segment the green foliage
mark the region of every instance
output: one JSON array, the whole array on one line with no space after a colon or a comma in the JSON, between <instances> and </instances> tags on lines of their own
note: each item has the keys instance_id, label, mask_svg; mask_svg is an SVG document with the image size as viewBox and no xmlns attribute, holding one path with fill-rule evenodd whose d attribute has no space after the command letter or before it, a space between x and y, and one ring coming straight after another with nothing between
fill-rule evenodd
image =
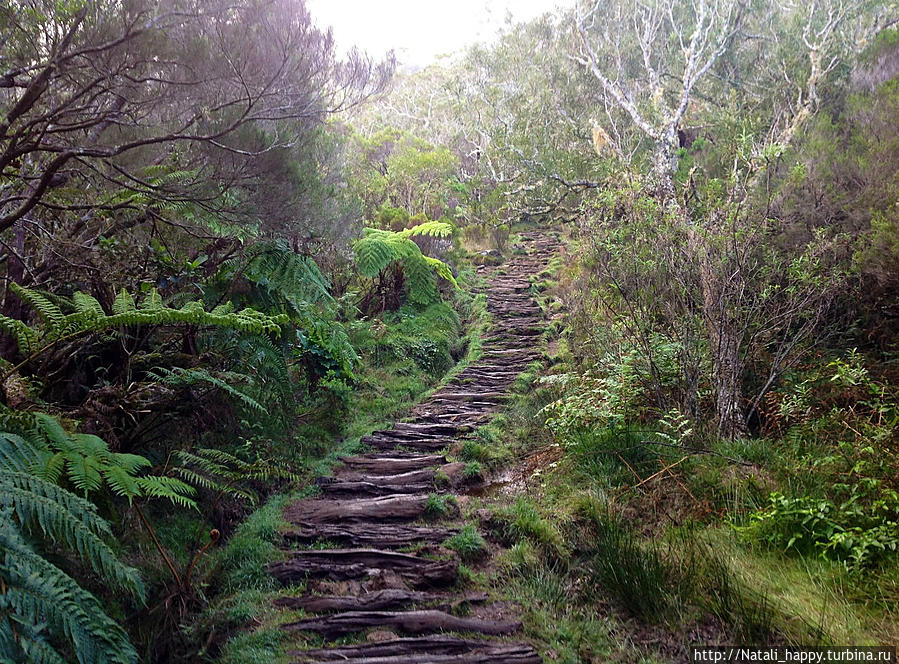
<instances>
[{"instance_id":1,"label":"green foliage","mask_svg":"<svg viewBox=\"0 0 899 664\"><path fill-rule=\"evenodd\" d=\"M483 470L480 461L467 461L463 470L463 477L470 480L479 480L483 478Z\"/></svg>"},{"instance_id":2,"label":"green foliage","mask_svg":"<svg viewBox=\"0 0 899 664\"><path fill-rule=\"evenodd\" d=\"M191 451L181 450L175 454L181 465L177 470L182 479L190 484L213 492L216 496L214 503L221 497L225 496L245 501L252 505L257 504L258 496L247 484L254 482L272 483L277 480L297 481L298 477L285 465L268 459L258 458L253 461L246 461L233 454L218 449L202 448Z\"/></svg>"},{"instance_id":3,"label":"green foliage","mask_svg":"<svg viewBox=\"0 0 899 664\"><path fill-rule=\"evenodd\" d=\"M88 333L114 330L123 326L172 325L212 326L225 327L256 334L265 333L281 334L281 326L287 319L282 316L269 316L253 309L235 310L228 304L219 306L208 313L200 302L190 302L177 309L165 306L159 294L154 288L147 292L139 306L135 304L134 297L123 289L115 299L111 314L107 314L96 299L85 293L77 292L70 298L50 297L38 291L22 287L12 283L9 289L30 306L38 317L37 325L30 326L19 320L0 316L0 328L15 339L22 354L29 357L39 354L55 344Z\"/></svg>"},{"instance_id":4,"label":"green foliage","mask_svg":"<svg viewBox=\"0 0 899 664\"><path fill-rule=\"evenodd\" d=\"M479 469L482 465L488 468L495 468L504 460L508 459L509 455L509 451L501 446L485 443L472 439L468 439L463 442L459 452L459 458L473 464L477 464L476 468Z\"/></svg>"},{"instance_id":5,"label":"green foliage","mask_svg":"<svg viewBox=\"0 0 899 664\"><path fill-rule=\"evenodd\" d=\"M357 148L354 161L350 166L352 172L351 183L361 200L365 217L371 219L381 228L399 230L407 224L411 215L420 214L435 217L452 213L451 202L459 176L459 159L455 151L445 146L435 146L410 134L391 127L383 128L385 123L379 123L378 130L366 137L358 134L354 137Z\"/></svg>"},{"instance_id":6,"label":"green foliage","mask_svg":"<svg viewBox=\"0 0 899 664\"><path fill-rule=\"evenodd\" d=\"M279 557L277 543L280 538L280 529L284 523L282 513L291 496L282 495L272 497L263 507L257 510L240 525L220 555L221 569L221 581L226 592L235 592L240 590L255 589L272 590L275 586L277 581L266 571L265 566Z\"/></svg>"},{"instance_id":7,"label":"green foliage","mask_svg":"<svg viewBox=\"0 0 899 664\"><path fill-rule=\"evenodd\" d=\"M336 303L330 293L331 285L312 258L297 253L283 240L256 243L243 257L225 263L217 276L220 290L232 299L274 315L284 315L295 326L294 350L319 377L333 370L352 380L354 366L359 360L343 325L336 320Z\"/></svg>"},{"instance_id":8,"label":"green foliage","mask_svg":"<svg viewBox=\"0 0 899 664\"><path fill-rule=\"evenodd\" d=\"M440 519L449 517L458 511L457 503L454 496L447 494L430 493L428 497L424 510L425 516L430 519Z\"/></svg>"},{"instance_id":9,"label":"green foliage","mask_svg":"<svg viewBox=\"0 0 899 664\"><path fill-rule=\"evenodd\" d=\"M152 465L147 458L137 455L111 452L107 443L95 435L67 432L56 419L44 413L37 412L23 416L14 414L3 417L5 425L15 424L23 436L8 435L0 439L0 462L55 484L66 483L86 498L106 488L113 494L132 501L136 498L164 498L179 506L196 507L190 486L173 477L147 475L142 472Z\"/></svg>"},{"instance_id":10,"label":"green foliage","mask_svg":"<svg viewBox=\"0 0 899 664\"><path fill-rule=\"evenodd\" d=\"M627 421L634 421L651 413L656 414L653 389L668 391L678 384L681 368L678 363L684 349L677 343L655 333L648 338L649 351L626 342L611 347L594 362L592 367L580 374L564 373L550 375L540 379L540 384L557 389L561 396L546 406L542 412L550 429L563 437L568 432L599 427L615 428Z\"/></svg>"},{"instance_id":11,"label":"green foliage","mask_svg":"<svg viewBox=\"0 0 899 664\"><path fill-rule=\"evenodd\" d=\"M97 449L96 441L74 440L64 437L57 462L46 463L56 456L13 433L0 433L0 567L0 579L4 588L0 598L0 658L16 661L64 662L70 652L80 663L137 662L137 655L123 629L107 615L97 598L85 590L65 571L52 562L41 548L53 553L64 551L76 554L89 570L100 575L115 587L138 599L143 597L143 585L136 570L124 565L104 540L112 536L109 526L98 514L94 505L32 471L52 469L48 474L58 476L67 464L69 476L89 489L111 467L97 463L97 456L83 456L85 448ZM111 486L127 491L128 481L108 473ZM118 468L138 468L144 465L136 460L119 459Z\"/></svg>"},{"instance_id":12,"label":"green foliage","mask_svg":"<svg viewBox=\"0 0 899 664\"><path fill-rule=\"evenodd\" d=\"M435 303L422 310L416 307L405 306L395 313L385 315L383 320L387 327L374 339L364 340L359 347L374 353L373 362L378 365L410 359L430 377L439 378L451 367L459 351L459 336L461 324L458 315L448 303Z\"/></svg>"},{"instance_id":13,"label":"green foliage","mask_svg":"<svg viewBox=\"0 0 899 664\"><path fill-rule=\"evenodd\" d=\"M440 238L447 237L453 233L453 227L445 222L431 221L399 232L367 228L364 237L356 241L354 247L357 268L362 275L371 279L378 277L388 267L395 264L401 269L404 277L406 293L410 301L417 304L426 305L438 300L435 274L451 283L454 287L458 286L450 268L440 260L423 255L420 248L411 238L415 236L434 237Z\"/></svg>"},{"instance_id":14,"label":"green foliage","mask_svg":"<svg viewBox=\"0 0 899 664\"><path fill-rule=\"evenodd\" d=\"M590 571L599 582L618 599L631 614L644 620L655 622L663 618L672 606L673 597L669 585L672 572L657 549L652 545L641 544L636 536L622 524L612 519L607 519L596 523L598 539L594 554L590 562Z\"/></svg>"},{"instance_id":15,"label":"green foliage","mask_svg":"<svg viewBox=\"0 0 899 664\"><path fill-rule=\"evenodd\" d=\"M458 553L465 562L476 560L484 556L487 551L487 543L474 526L470 524L466 524L457 534L447 539L443 544Z\"/></svg>"},{"instance_id":16,"label":"green foliage","mask_svg":"<svg viewBox=\"0 0 899 664\"><path fill-rule=\"evenodd\" d=\"M42 556L28 543L5 513L0 525L0 574L4 587L0 600L0 655L8 661L65 662L62 653L71 649L79 662L86 664L106 662L127 663L137 662L137 655L124 630L103 612L103 608L95 597L83 589L69 576ZM66 521L84 520L86 514L66 513Z\"/></svg>"},{"instance_id":17,"label":"green foliage","mask_svg":"<svg viewBox=\"0 0 899 664\"><path fill-rule=\"evenodd\" d=\"M535 505L530 501L524 498L518 498L515 503L510 506L498 509L494 514L502 525L502 534L505 538L515 541L523 539L531 540L540 546L546 552L555 557L565 557L565 547L559 531L554 525L543 517Z\"/></svg>"},{"instance_id":18,"label":"green foliage","mask_svg":"<svg viewBox=\"0 0 899 664\"><path fill-rule=\"evenodd\" d=\"M766 507L750 515L748 524L737 529L741 535L749 542L757 541L772 548L803 554L817 553L826 558L840 560L855 569L869 567L895 555L899 547L899 494L888 490L866 507L860 490L854 485L848 498L838 503L825 499L816 499L806 496L790 498L779 492L772 492Z\"/></svg>"},{"instance_id":19,"label":"green foliage","mask_svg":"<svg viewBox=\"0 0 899 664\"><path fill-rule=\"evenodd\" d=\"M157 378L161 384L174 388L182 388L199 384L206 384L231 397L252 411L263 413L267 410L260 402L238 387L239 382L246 381L247 375L234 372L217 372L213 373L206 369L176 367L171 369L160 367L149 372L150 376Z\"/></svg>"}]
</instances>

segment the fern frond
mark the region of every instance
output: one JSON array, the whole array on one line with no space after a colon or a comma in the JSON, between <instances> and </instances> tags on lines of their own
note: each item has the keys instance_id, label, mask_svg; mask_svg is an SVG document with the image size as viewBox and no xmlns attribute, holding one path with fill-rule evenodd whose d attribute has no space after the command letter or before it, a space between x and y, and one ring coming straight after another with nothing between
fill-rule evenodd
<instances>
[{"instance_id":1,"label":"fern frond","mask_svg":"<svg viewBox=\"0 0 899 664\"><path fill-rule=\"evenodd\" d=\"M89 493L99 490L103 485L103 478L101 472L102 464L100 460L93 456L86 456L74 451L64 453L67 476L74 486L82 492L86 498Z\"/></svg>"},{"instance_id":2,"label":"fern frond","mask_svg":"<svg viewBox=\"0 0 899 664\"><path fill-rule=\"evenodd\" d=\"M166 498L179 505L193 507L192 488L182 484L171 484L166 487L167 478L142 477L138 474L153 465L144 457L132 454L112 453L103 439L91 434L69 434L55 418L43 413L30 413L33 430L37 432L37 440L33 442L11 434L0 433L0 469L28 472L35 477L56 485L63 476L86 497L106 485L117 495L131 500L140 497ZM144 492L148 486L150 493Z\"/></svg>"},{"instance_id":3,"label":"fern frond","mask_svg":"<svg viewBox=\"0 0 899 664\"><path fill-rule=\"evenodd\" d=\"M172 386L185 386L200 383L206 383L222 391L257 412L266 413L266 408L251 396L221 377L216 376L203 369L193 369L177 368L171 369L159 367L149 373L167 385ZM224 371L223 378L246 377L243 375Z\"/></svg>"},{"instance_id":4,"label":"fern frond","mask_svg":"<svg viewBox=\"0 0 899 664\"><path fill-rule=\"evenodd\" d=\"M287 467L281 464L262 459L250 462L222 450L204 448L193 452L183 450L178 452L177 458L184 466L178 468L179 475L192 484L211 490L221 492L234 498L245 500L252 504L256 502L258 498L252 490L240 486L240 482L253 481L268 481L275 479L298 480L297 476Z\"/></svg>"},{"instance_id":5,"label":"fern frond","mask_svg":"<svg viewBox=\"0 0 899 664\"><path fill-rule=\"evenodd\" d=\"M18 662L25 661L35 664L68 664L61 654L48 643L41 633L45 631L45 625L30 625L17 621L14 628L9 616L5 616L0 619L0 662Z\"/></svg>"},{"instance_id":6,"label":"fern frond","mask_svg":"<svg viewBox=\"0 0 899 664\"><path fill-rule=\"evenodd\" d=\"M161 476L146 476L135 478L142 494L149 497L169 499L172 503L182 506L197 509L197 504L190 496L195 495L195 489L177 478Z\"/></svg>"},{"instance_id":7,"label":"fern frond","mask_svg":"<svg viewBox=\"0 0 899 664\"><path fill-rule=\"evenodd\" d=\"M81 292L75 292L72 297L75 308L75 313L85 317L85 319L99 319L105 317L106 314L99 302L95 298L88 294Z\"/></svg>"},{"instance_id":8,"label":"fern frond","mask_svg":"<svg viewBox=\"0 0 899 664\"><path fill-rule=\"evenodd\" d=\"M403 268L406 279L406 288L409 299L418 304L427 305L439 298L434 273L430 265L425 261L423 255L404 261Z\"/></svg>"},{"instance_id":9,"label":"fern frond","mask_svg":"<svg viewBox=\"0 0 899 664\"><path fill-rule=\"evenodd\" d=\"M76 448L69 434L62 426L57 419L45 413L39 412L33 412L32 416L38 430L46 439L51 448L63 451L74 451Z\"/></svg>"},{"instance_id":10,"label":"fern frond","mask_svg":"<svg viewBox=\"0 0 899 664\"><path fill-rule=\"evenodd\" d=\"M358 240L354 245L357 268L362 275L374 279L381 271L398 258L395 253L392 246L386 242L382 232L373 232Z\"/></svg>"},{"instance_id":11,"label":"fern frond","mask_svg":"<svg viewBox=\"0 0 899 664\"><path fill-rule=\"evenodd\" d=\"M260 243L250 250L250 256L240 271L241 277L270 291L274 291L286 299L299 302L334 303L329 291L331 286L313 259L297 253L282 239L271 243Z\"/></svg>"},{"instance_id":12,"label":"fern frond","mask_svg":"<svg viewBox=\"0 0 899 664\"><path fill-rule=\"evenodd\" d=\"M116 495L127 498L131 504L133 498L141 495L141 488L133 472L119 465L110 465L102 467L100 471L106 483Z\"/></svg>"},{"instance_id":13,"label":"fern frond","mask_svg":"<svg viewBox=\"0 0 899 664\"><path fill-rule=\"evenodd\" d=\"M20 351L24 355L30 355L39 350L41 334L36 330L30 327L23 322L19 320L0 315L0 330L8 334L14 338Z\"/></svg>"},{"instance_id":14,"label":"fern frond","mask_svg":"<svg viewBox=\"0 0 899 664\"><path fill-rule=\"evenodd\" d=\"M120 290L113 303L112 309L113 315L126 314L136 311L136 306L133 296L124 289Z\"/></svg>"},{"instance_id":15,"label":"fern frond","mask_svg":"<svg viewBox=\"0 0 899 664\"><path fill-rule=\"evenodd\" d=\"M140 310L149 311L156 311L162 309L164 305L160 294L157 289L153 288L148 291L141 303L139 307Z\"/></svg>"},{"instance_id":16,"label":"fern frond","mask_svg":"<svg viewBox=\"0 0 899 664\"><path fill-rule=\"evenodd\" d=\"M65 316L60 307L49 299L47 296L35 290L25 288L13 282L9 284L9 289L32 308L45 322L51 330L59 330L65 325Z\"/></svg>"},{"instance_id":17,"label":"fern frond","mask_svg":"<svg viewBox=\"0 0 899 664\"><path fill-rule=\"evenodd\" d=\"M0 470L4 470L16 472L25 472L41 462L40 451L31 443L20 436L6 432L0 432Z\"/></svg>"},{"instance_id":18,"label":"fern frond","mask_svg":"<svg viewBox=\"0 0 899 664\"><path fill-rule=\"evenodd\" d=\"M143 585L136 570L122 564L102 538L112 535L107 523L99 517L93 504L43 479L27 473L0 473L0 508L10 508L22 525L29 529L38 529L43 536L73 552L116 585L137 597L143 597Z\"/></svg>"},{"instance_id":19,"label":"fern frond","mask_svg":"<svg viewBox=\"0 0 899 664\"><path fill-rule=\"evenodd\" d=\"M104 613L98 599L82 588L70 577L36 553L10 524L2 524L0 528L0 573L7 587L0 597L0 613L11 613L18 622L29 626L31 632L40 632L40 624L46 624L54 631L65 637L83 664L99 664L104 661L119 664L131 664L137 661L137 655L124 630Z\"/></svg>"},{"instance_id":20,"label":"fern frond","mask_svg":"<svg viewBox=\"0 0 899 664\"><path fill-rule=\"evenodd\" d=\"M452 236L455 230L452 224L446 222L436 221L429 221L401 231L397 234L409 238L416 236L425 236L443 238Z\"/></svg>"},{"instance_id":21,"label":"fern frond","mask_svg":"<svg viewBox=\"0 0 899 664\"><path fill-rule=\"evenodd\" d=\"M436 258L426 256L422 256L425 260L434 270L440 277L451 283L458 290L459 286L449 266L444 262Z\"/></svg>"}]
</instances>

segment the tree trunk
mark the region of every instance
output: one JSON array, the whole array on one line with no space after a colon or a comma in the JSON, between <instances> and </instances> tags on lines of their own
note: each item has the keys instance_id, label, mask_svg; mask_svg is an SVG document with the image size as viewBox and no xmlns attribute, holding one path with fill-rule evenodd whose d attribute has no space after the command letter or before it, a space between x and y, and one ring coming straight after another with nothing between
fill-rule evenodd
<instances>
[{"instance_id":1,"label":"tree trunk","mask_svg":"<svg viewBox=\"0 0 899 664\"><path fill-rule=\"evenodd\" d=\"M742 391L742 362L740 356L742 337L739 326L733 317L732 306L722 272L727 267L719 261L716 265L711 249L691 227L688 233L689 250L699 266L699 274L702 293L702 310L708 336L712 365L712 381L715 389L717 426L719 437L730 439L743 435L746 429L741 410ZM707 223L716 224L721 220L713 213ZM741 275L735 274L728 277L731 282L741 279Z\"/></svg>"},{"instance_id":2,"label":"tree trunk","mask_svg":"<svg viewBox=\"0 0 899 664\"><path fill-rule=\"evenodd\" d=\"M663 202L670 204L675 200L675 175L678 165L678 142L676 126L672 125L664 130L662 137L656 141L654 146L652 175L658 189L658 195Z\"/></svg>"},{"instance_id":3,"label":"tree trunk","mask_svg":"<svg viewBox=\"0 0 899 664\"><path fill-rule=\"evenodd\" d=\"M741 405L742 395L741 382L740 339L738 334L734 332L734 326L726 321L710 322L716 328L709 331L712 343L714 380L715 389L718 432L722 438L732 439L745 434L745 426Z\"/></svg>"}]
</instances>

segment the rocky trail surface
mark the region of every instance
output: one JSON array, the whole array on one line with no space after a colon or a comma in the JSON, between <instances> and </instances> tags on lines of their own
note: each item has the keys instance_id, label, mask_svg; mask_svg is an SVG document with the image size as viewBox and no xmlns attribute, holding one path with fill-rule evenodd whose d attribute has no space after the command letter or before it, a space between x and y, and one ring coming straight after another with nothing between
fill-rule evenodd
<instances>
[{"instance_id":1,"label":"rocky trail surface","mask_svg":"<svg viewBox=\"0 0 899 664\"><path fill-rule=\"evenodd\" d=\"M499 268L480 268L487 282L485 292L492 323L483 341L481 357L413 409L410 420L362 438L372 452L345 458L333 477L320 478L321 494L289 504L284 516L293 526L285 535L285 559L268 566L269 572L285 585L306 582L303 596L279 598L279 607L302 610L305 617L281 626L293 633L318 634L327 647L291 651L291 660L298 663L345 662L364 664L403 662L418 664L458 663L537 664L542 660L532 646L515 639L522 626L509 604L492 602L488 594L468 592L459 580L459 559L441 544L460 531L456 503L444 497L449 491L461 495L473 487L462 462L449 463L444 451L456 449L475 428L487 422L502 405L515 378L537 357L545 320L531 292L530 276L543 270L557 243L547 235L524 234L519 252ZM437 507L442 518L433 521Z\"/></svg>"}]
</instances>

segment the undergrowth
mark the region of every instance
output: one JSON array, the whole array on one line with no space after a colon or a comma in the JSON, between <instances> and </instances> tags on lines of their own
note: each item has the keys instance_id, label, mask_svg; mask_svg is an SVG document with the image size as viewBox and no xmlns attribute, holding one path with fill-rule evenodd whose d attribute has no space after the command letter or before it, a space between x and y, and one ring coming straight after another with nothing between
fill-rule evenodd
<instances>
[{"instance_id":1,"label":"undergrowth","mask_svg":"<svg viewBox=\"0 0 899 664\"><path fill-rule=\"evenodd\" d=\"M362 451L359 438L400 418L416 403L478 356L481 336L489 321L483 296L470 295L469 289L477 282L475 275L463 269L457 280L464 288L456 292L454 306L441 302L424 307L406 306L377 318L349 324L349 336L361 359L354 384L340 384L335 377L323 392L330 401L297 424L292 441L280 444L281 451L301 468L298 479L309 488L314 476L326 475L338 456ZM280 590L264 567L279 558L280 534L284 525L281 512L292 500L309 495L312 488L299 493L276 495L242 523L216 560L218 581L211 590L215 598L209 610L188 629L201 655L231 664L248 664L261 661L284 662L285 639L278 627L287 614L272 609L272 599L289 590ZM459 511L454 497L435 493L428 497L427 517L440 520ZM463 531L452 544L466 559L476 560L480 543L477 532ZM476 462L465 469L468 477L482 472Z\"/></svg>"}]
</instances>

